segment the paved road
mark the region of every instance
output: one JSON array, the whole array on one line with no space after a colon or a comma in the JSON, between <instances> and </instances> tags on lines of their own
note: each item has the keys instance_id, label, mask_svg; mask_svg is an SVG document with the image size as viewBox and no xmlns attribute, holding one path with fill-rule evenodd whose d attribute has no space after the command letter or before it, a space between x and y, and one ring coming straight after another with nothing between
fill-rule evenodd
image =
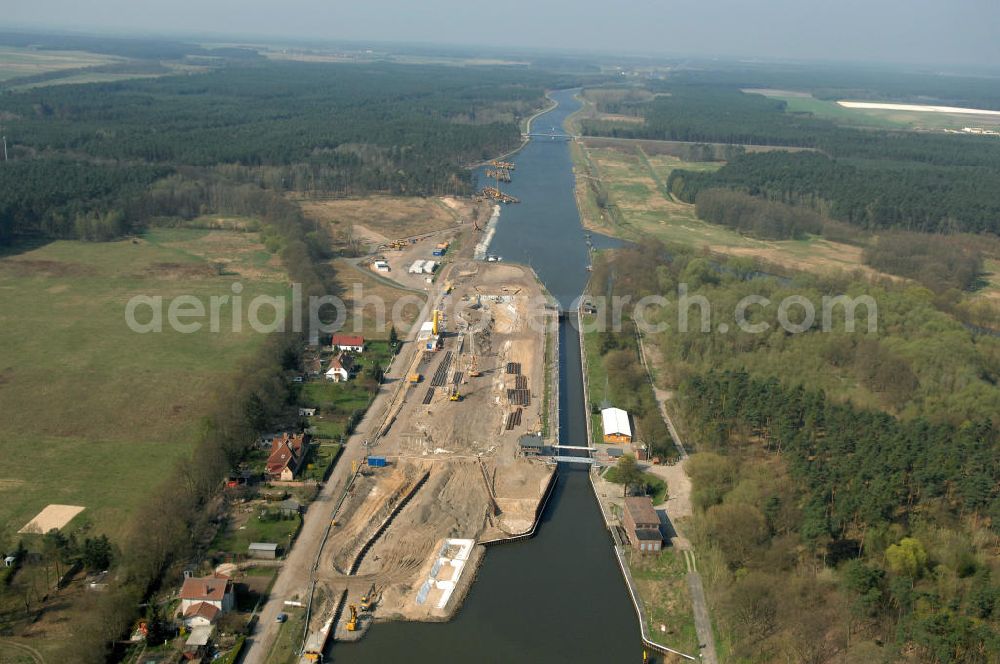
<instances>
[{"instance_id":1,"label":"paved road","mask_svg":"<svg viewBox=\"0 0 1000 664\"><path fill-rule=\"evenodd\" d=\"M306 603L313 578L313 572L323 545L327 528L351 478L353 461L362 461L366 454L365 441L374 438L396 393L396 386L406 379L406 372L417 346L413 342L420 327L418 323L413 326L401 351L394 360L386 374L388 385L382 388L356 429L356 433L350 437L328 480L306 513L300 533L285 562L261 611L256 631L247 641L248 647L242 660L243 664L263 664L277 636L280 624L276 623L276 617L284 608L283 601L295 599ZM431 294L419 320L427 320L433 307L437 306L443 296L443 288L439 288L436 293ZM436 282L444 284L446 280L443 273Z\"/></svg>"}]
</instances>

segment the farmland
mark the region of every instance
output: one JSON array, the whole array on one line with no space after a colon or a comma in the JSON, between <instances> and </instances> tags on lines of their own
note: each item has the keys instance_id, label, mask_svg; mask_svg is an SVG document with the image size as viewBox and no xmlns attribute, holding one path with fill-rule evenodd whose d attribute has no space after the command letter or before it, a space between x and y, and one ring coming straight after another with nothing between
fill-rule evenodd
<instances>
[{"instance_id":1,"label":"farmland","mask_svg":"<svg viewBox=\"0 0 1000 664\"><path fill-rule=\"evenodd\" d=\"M58 71L66 71L109 64L121 61L118 57L75 51L49 51L10 47L1 47L0 52L0 82L12 79Z\"/></svg>"},{"instance_id":2,"label":"farmland","mask_svg":"<svg viewBox=\"0 0 1000 664\"><path fill-rule=\"evenodd\" d=\"M925 112L907 109L851 108L840 105L835 101L818 99L808 94L781 90L757 89L746 91L785 101L789 113L808 113L820 118L826 118L842 124L892 129L958 129L969 126L995 127L1000 121L996 116L961 113L937 112Z\"/></svg>"},{"instance_id":3,"label":"farmland","mask_svg":"<svg viewBox=\"0 0 1000 664\"><path fill-rule=\"evenodd\" d=\"M251 331L232 333L228 307L222 307L220 333L179 334L165 325L162 333L139 334L130 330L124 319L125 303L134 295L162 296L165 302L182 293L207 301L210 296L229 293L232 282L242 282L244 299L257 294L281 295L286 289L281 272L252 233L191 230L157 230L137 240L98 244L63 240L0 258L1 346L7 350L0 372L0 395L5 415L0 426L0 453L10 461L0 479L2 520L20 527L50 502L86 507L69 528L89 522L96 531L119 537L130 513L183 456L187 455L221 381L238 370L264 338Z\"/></svg>"},{"instance_id":4,"label":"farmland","mask_svg":"<svg viewBox=\"0 0 1000 664\"><path fill-rule=\"evenodd\" d=\"M822 272L839 269L843 270L866 269L862 264L861 248L814 237L803 240L767 241L751 238L721 226L708 223L697 218L694 205L681 202L665 191L663 184L674 169L713 171L722 165L718 162L686 162L671 155L647 155L639 150L631 151L618 148L585 148L587 163L579 155L577 169L589 167L591 174L597 177L607 196L607 211L602 219L600 210L594 201L592 190L578 185L578 195L583 219L590 229L632 240L653 237L662 241L678 243L729 255L760 259L768 263L792 269Z\"/></svg>"}]
</instances>

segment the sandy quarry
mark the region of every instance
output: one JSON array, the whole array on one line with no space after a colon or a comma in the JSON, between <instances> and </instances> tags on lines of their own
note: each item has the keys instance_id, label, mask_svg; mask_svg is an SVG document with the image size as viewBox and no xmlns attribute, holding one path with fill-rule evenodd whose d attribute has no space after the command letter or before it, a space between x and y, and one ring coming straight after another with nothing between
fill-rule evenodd
<instances>
[{"instance_id":1,"label":"sandy quarry","mask_svg":"<svg viewBox=\"0 0 1000 664\"><path fill-rule=\"evenodd\" d=\"M453 615L474 577L485 548L475 543L520 535L532 529L540 502L554 473L554 465L521 455L519 437L540 430L544 393L544 365L545 332L528 324L533 306L554 319L555 312L546 310L533 272L523 267L467 260L467 249L451 259L435 282L436 289L449 282L453 289L439 301L444 320L439 350L426 351L426 342L417 340L406 349L414 354L405 372L390 377L386 389L396 392L388 405L373 418L370 454L388 457L388 467L365 468L355 479L321 555L317 576L324 588L312 630L328 618L346 589L348 605L360 606L360 598L374 586L380 598L374 610L363 615L362 628L380 620L444 620ZM459 562L440 554L453 548L448 542L470 542ZM354 639L361 635L345 631L343 616L334 629L335 639ZM419 383L400 382L414 372L423 376ZM462 399L450 399L456 389Z\"/></svg>"}]
</instances>

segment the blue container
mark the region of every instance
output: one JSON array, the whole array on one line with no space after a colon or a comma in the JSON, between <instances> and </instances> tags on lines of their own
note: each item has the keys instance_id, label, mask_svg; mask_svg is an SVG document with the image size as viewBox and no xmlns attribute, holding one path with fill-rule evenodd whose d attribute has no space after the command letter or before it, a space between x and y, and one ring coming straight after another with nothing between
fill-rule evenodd
<instances>
[{"instance_id":1,"label":"blue container","mask_svg":"<svg viewBox=\"0 0 1000 664\"><path fill-rule=\"evenodd\" d=\"M367 464L371 467L387 467L387 461L385 457L381 456L368 456L367 459Z\"/></svg>"}]
</instances>

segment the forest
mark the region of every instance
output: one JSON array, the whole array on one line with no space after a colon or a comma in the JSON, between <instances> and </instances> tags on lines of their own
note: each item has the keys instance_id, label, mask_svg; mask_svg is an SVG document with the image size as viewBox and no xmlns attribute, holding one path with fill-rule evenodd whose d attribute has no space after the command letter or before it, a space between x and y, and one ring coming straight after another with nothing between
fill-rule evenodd
<instances>
[{"instance_id":1,"label":"forest","mask_svg":"<svg viewBox=\"0 0 1000 664\"><path fill-rule=\"evenodd\" d=\"M787 113L785 102L723 86L670 84L667 93L633 106L633 111L643 117L643 123L588 120L582 123L584 134L628 138L782 146L808 149L803 151L778 151L738 155L714 174L674 170L667 183L673 195L692 203L702 189L724 187L791 204L809 206L836 219L866 228L901 228L911 230L945 232L997 232L1000 228L1000 203L989 193L1000 188L1000 144L979 137L841 127L830 121L807 114Z\"/></svg>"},{"instance_id":2,"label":"forest","mask_svg":"<svg viewBox=\"0 0 1000 664\"><path fill-rule=\"evenodd\" d=\"M207 73L99 84L56 86L0 95L0 106L11 154L7 175L0 181L0 240L35 232L54 237L101 236L142 225L147 220L134 212L144 207L145 188L153 181L174 173L191 179L225 179L280 191L297 190L349 196L373 192L424 195L471 192L472 182L467 165L510 150L520 144L519 118L541 105L545 87L556 80L548 74L525 70L393 65L327 65L296 63L231 64ZM88 226L100 226L99 233L80 234ZM89 220L94 216L113 217L113 223Z\"/></svg>"},{"instance_id":3,"label":"forest","mask_svg":"<svg viewBox=\"0 0 1000 664\"><path fill-rule=\"evenodd\" d=\"M761 265L743 258L726 260L683 247L648 243L601 254L594 265L594 282L608 284L609 294L639 297L664 293L672 303L644 315L650 323L667 323L669 330L648 336L662 352L666 387L678 391L674 406L685 439L698 447L686 466L693 483L694 520L685 531L696 543L712 609L731 662L892 662L908 656L915 662L995 662L1000 654L996 543L1000 521L1000 388L1000 339L974 335L936 306L934 294L922 288L894 282L872 283L855 276L768 276ZM780 328L774 306L752 307L748 322L769 324L765 332L702 333L696 324L687 332L677 325L682 282L692 298L704 296L710 304L711 329L731 320L738 302L747 295L764 296L774 304L793 294L819 304L823 296L869 294L877 304L877 329L868 331L864 306L856 312L857 327L848 329L845 309L836 309L827 332L817 324L797 335Z\"/></svg>"}]
</instances>

